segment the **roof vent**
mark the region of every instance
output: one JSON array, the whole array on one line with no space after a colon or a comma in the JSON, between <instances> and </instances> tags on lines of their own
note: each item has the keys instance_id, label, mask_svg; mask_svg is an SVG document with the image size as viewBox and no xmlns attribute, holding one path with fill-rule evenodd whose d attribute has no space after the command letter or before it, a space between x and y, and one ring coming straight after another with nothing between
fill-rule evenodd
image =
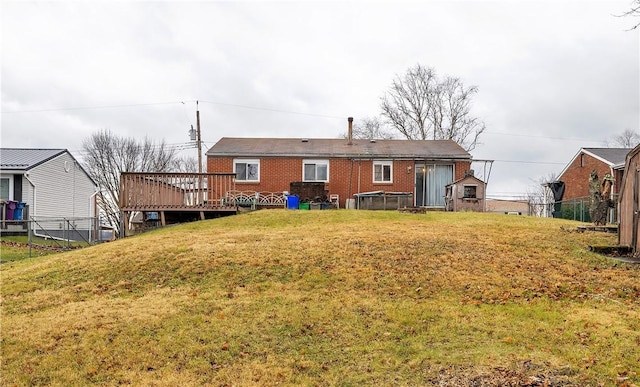
<instances>
[{"instance_id":1,"label":"roof vent","mask_svg":"<svg viewBox=\"0 0 640 387\"><path fill-rule=\"evenodd\" d=\"M308 138L304 138L300 141L303 142L309 142L309 139Z\"/></svg>"},{"instance_id":2,"label":"roof vent","mask_svg":"<svg viewBox=\"0 0 640 387\"><path fill-rule=\"evenodd\" d=\"M374 139L370 139L370 143L376 143L376 140Z\"/></svg>"}]
</instances>

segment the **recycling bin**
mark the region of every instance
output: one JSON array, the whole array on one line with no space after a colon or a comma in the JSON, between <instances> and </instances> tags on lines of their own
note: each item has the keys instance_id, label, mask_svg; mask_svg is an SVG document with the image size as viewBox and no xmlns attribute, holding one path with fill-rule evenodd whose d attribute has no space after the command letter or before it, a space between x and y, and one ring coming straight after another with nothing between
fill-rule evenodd
<instances>
[{"instance_id":1,"label":"recycling bin","mask_svg":"<svg viewBox=\"0 0 640 387\"><path fill-rule=\"evenodd\" d=\"M5 202L7 203L6 206L7 211L6 216L6 220L14 220L14 213L16 209L17 205L17 203L18 202L9 200L9 201Z\"/></svg>"},{"instance_id":2,"label":"recycling bin","mask_svg":"<svg viewBox=\"0 0 640 387\"><path fill-rule=\"evenodd\" d=\"M291 195L287 196L287 209L293 209L297 210L299 205L299 197L296 195Z\"/></svg>"},{"instance_id":3,"label":"recycling bin","mask_svg":"<svg viewBox=\"0 0 640 387\"><path fill-rule=\"evenodd\" d=\"M22 202L17 202L16 205L13 216L14 216L14 220L23 220L23 211L26 205L26 203Z\"/></svg>"}]
</instances>

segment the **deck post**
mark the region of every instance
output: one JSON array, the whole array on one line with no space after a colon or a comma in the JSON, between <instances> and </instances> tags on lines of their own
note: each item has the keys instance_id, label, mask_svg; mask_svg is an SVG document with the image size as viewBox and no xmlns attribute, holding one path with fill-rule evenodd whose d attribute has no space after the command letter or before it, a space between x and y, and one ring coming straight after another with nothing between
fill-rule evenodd
<instances>
[{"instance_id":1,"label":"deck post","mask_svg":"<svg viewBox=\"0 0 640 387\"><path fill-rule=\"evenodd\" d=\"M165 216L165 212L164 211L160 211L161 224L162 226L166 226Z\"/></svg>"},{"instance_id":2,"label":"deck post","mask_svg":"<svg viewBox=\"0 0 640 387\"><path fill-rule=\"evenodd\" d=\"M129 212L125 211L123 211L121 212L122 216L122 224L123 230L122 228L121 233L122 237L124 237L128 236L129 224Z\"/></svg>"},{"instance_id":3,"label":"deck post","mask_svg":"<svg viewBox=\"0 0 640 387\"><path fill-rule=\"evenodd\" d=\"M204 211L200 211L200 218L201 220L205 220L205 216Z\"/></svg>"}]
</instances>

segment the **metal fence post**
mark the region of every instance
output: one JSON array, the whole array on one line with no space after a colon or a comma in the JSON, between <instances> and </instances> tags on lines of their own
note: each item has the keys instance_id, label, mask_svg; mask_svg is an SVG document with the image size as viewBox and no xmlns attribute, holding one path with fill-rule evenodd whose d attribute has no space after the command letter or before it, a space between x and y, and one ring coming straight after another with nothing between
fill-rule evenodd
<instances>
[{"instance_id":1,"label":"metal fence post","mask_svg":"<svg viewBox=\"0 0 640 387\"><path fill-rule=\"evenodd\" d=\"M32 225L31 220L27 220L28 230L28 242L29 250L28 248L29 254L29 258L33 257L32 256Z\"/></svg>"}]
</instances>

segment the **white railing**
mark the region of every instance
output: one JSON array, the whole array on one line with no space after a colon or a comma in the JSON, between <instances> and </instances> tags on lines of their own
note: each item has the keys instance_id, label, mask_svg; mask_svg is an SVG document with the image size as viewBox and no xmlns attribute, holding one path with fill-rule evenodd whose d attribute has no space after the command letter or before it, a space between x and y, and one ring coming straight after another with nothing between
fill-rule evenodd
<instances>
[{"instance_id":1,"label":"white railing","mask_svg":"<svg viewBox=\"0 0 640 387\"><path fill-rule=\"evenodd\" d=\"M283 192L269 192L247 191L229 190L225 196L225 204L235 206L250 207L254 209L257 207L285 207L286 203L286 197Z\"/></svg>"}]
</instances>

